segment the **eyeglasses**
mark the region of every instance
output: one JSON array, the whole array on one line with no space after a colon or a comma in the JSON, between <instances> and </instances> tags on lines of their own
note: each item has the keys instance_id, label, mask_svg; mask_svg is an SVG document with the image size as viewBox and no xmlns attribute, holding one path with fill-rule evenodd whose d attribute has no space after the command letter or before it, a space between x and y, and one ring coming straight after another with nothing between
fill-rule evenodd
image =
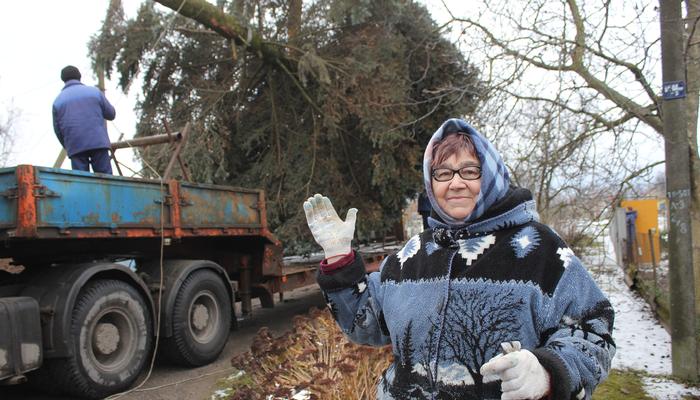
<instances>
[{"instance_id":1,"label":"eyeglasses","mask_svg":"<svg viewBox=\"0 0 700 400\"><path fill-rule=\"evenodd\" d=\"M434 168L432 171L432 176L436 181L441 182L451 181L457 172L461 178L465 180L475 180L480 178L482 174L481 166L467 166L459 169L443 168Z\"/></svg>"}]
</instances>

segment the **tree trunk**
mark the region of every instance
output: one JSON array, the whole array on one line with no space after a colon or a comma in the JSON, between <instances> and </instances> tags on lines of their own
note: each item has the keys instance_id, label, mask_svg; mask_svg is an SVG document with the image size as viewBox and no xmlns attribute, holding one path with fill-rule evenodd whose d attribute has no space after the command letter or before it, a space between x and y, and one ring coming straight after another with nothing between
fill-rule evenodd
<instances>
[{"instance_id":1,"label":"tree trunk","mask_svg":"<svg viewBox=\"0 0 700 400\"><path fill-rule=\"evenodd\" d=\"M287 27L289 38L291 43L296 43L297 41L295 39L301 26L303 0L289 0L288 5L289 8L287 22Z\"/></svg>"},{"instance_id":2,"label":"tree trunk","mask_svg":"<svg viewBox=\"0 0 700 400\"><path fill-rule=\"evenodd\" d=\"M293 59L287 58L280 50L281 47L264 42L262 38L239 23L234 16L228 15L214 5L204 0L155 0L159 3L173 10L186 17L194 20L200 23L206 27L218 33L223 37L234 41L236 45L246 45L246 50L256 55L267 62L271 63L282 62L288 68L296 70L296 63Z\"/></svg>"}]
</instances>

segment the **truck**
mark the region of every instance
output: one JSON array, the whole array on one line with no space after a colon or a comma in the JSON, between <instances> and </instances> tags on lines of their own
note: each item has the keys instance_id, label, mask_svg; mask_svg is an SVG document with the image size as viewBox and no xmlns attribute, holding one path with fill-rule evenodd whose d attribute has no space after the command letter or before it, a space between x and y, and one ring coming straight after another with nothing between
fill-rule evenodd
<instances>
[{"instance_id":1,"label":"truck","mask_svg":"<svg viewBox=\"0 0 700 400\"><path fill-rule=\"evenodd\" d=\"M251 315L253 299L259 299L261 307L273 307L275 294L315 283L315 265L284 265L282 246L268 229L264 191L173 180L137 178L27 165L0 169L0 258L9 260L18 270L0 269L0 384L16 384L27 380L43 390L85 398L100 398L129 389L156 351L160 359L192 368L213 362L221 354L230 332L237 328L236 302L240 302L241 315Z\"/></svg>"}]
</instances>

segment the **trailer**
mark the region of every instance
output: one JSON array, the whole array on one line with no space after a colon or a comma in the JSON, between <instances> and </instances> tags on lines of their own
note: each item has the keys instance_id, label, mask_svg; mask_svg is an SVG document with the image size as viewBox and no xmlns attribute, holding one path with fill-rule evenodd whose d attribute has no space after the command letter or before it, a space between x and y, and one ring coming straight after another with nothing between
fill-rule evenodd
<instances>
[{"instance_id":1,"label":"trailer","mask_svg":"<svg viewBox=\"0 0 700 400\"><path fill-rule=\"evenodd\" d=\"M26 165L0 169L0 256L23 268L18 274L0 270L0 384L14 384L28 380L44 390L85 398L100 398L129 389L152 357L157 337L159 358L184 366L203 366L215 360L224 348L229 332L237 328L236 302L241 301L241 314L250 315L252 299L259 299L262 307L273 307L275 294L315 283L315 266L284 266L281 243L268 231L263 191L168 180L132 178Z\"/></svg>"}]
</instances>

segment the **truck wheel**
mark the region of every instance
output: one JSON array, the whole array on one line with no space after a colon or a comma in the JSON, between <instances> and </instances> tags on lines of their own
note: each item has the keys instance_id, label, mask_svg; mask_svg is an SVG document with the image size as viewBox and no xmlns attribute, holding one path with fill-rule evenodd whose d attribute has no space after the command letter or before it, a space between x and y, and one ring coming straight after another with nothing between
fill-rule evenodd
<instances>
[{"instance_id":1,"label":"truck wheel","mask_svg":"<svg viewBox=\"0 0 700 400\"><path fill-rule=\"evenodd\" d=\"M81 291L74 308L71 324L71 335L73 355L65 358L47 360L46 370L62 391L80 397L97 399L126 390L135 382L149 357L153 337L151 316L146 303L136 290L124 282L111 280L99 280L88 283Z\"/></svg>"},{"instance_id":2,"label":"truck wheel","mask_svg":"<svg viewBox=\"0 0 700 400\"><path fill-rule=\"evenodd\" d=\"M231 306L228 293L220 276L210 269L200 269L191 273L182 284L175 299L172 318L173 333L171 337L161 338L162 342L161 352L170 362L187 367L196 367L206 365L216 360L222 351L227 341L231 320Z\"/></svg>"}]
</instances>

